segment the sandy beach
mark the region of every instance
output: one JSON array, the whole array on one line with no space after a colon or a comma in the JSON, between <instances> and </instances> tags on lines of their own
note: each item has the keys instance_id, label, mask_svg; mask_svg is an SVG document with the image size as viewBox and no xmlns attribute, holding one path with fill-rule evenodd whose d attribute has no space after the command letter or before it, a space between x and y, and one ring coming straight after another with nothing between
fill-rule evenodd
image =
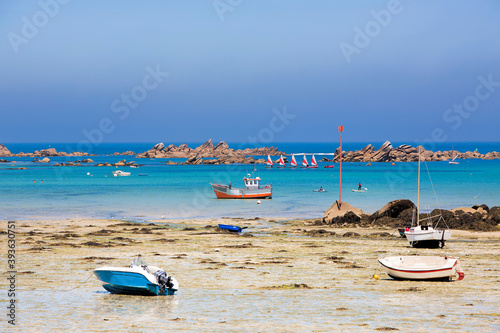
<instances>
[{"instance_id":1,"label":"sandy beach","mask_svg":"<svg viewBox=\"0 0 500 333\"><path fill-rule=\"evenodd\" d=\"M184 331L355 331L362 332L400 330L417 332L442 331L492 332L500 330L500 313L497 306L500 295L500 232L477 232L453 230L452 238L443 249L412 249L405 240L397 237L397 230L378 228L333 228L313 225L314 220L224 219L163 220L140 223L117 220L83 219L16 221L17 287L17 326L26 331L118 331L140 332L149 329ZM162 267L179 281L180 289L174 296L152 297L113 295L104 290L92 271L100 266L127 266L138 253L150 264ZM384 273L377 261L380 256L416 254L460 256L466 279L454 282L431 282L395 281ZM233 224L248 228L240 235L218 231L217 223ZM1 238L3 254L7 252L7 234ZM375 281L373 274L381 277Z\"/></svg>"}]
</instances>

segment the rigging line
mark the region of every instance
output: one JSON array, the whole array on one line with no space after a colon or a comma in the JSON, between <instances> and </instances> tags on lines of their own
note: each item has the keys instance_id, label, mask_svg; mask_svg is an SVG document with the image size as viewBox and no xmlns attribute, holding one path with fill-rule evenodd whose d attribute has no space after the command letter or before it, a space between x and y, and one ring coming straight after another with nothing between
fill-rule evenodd
<instances>
[{"instance_id":1,"label":"rigging line","mask_svg":"<svg viewBox=\"0 0 500 333\"><path fill-rule=\"evenodd\" d=\"M443 217L442 214L442 210L440 206L432 180L430 174L429 169L427 165L426 161L424 161L428 175L431 185L435 198L438 208L440 212L440 217L437 221L435 226L436 228L440 220L443 220L444 223L449 230L449 226L448 226L446 221ZM432 219L431 222L432 224Z\"/></svg>"},{"instance_id":2,"label":"rigging line","mask_svg":"<svg viewBox=\"0 0 500 333\"><path fill-rule=\"evenodd\" d=\"M77 286L73 288L66 290L62 290L62 292L66 292L71 291L80 287L90 279L90 278L93 274L92 272L87 278L86 280L82 282Z\"/></svg>"},{"instance_id":3,"label":"rigging line","mask_svg":"<svg viewBox=\"0 0 500 333\"><path fill-rule=\"evenodd\" d=\"M437 205L439 210L441 210L441 208L436 194L430 174L429 169L427 165L426 161L424 161L428 175L431 185Z\"/></svg>"}]
</instances>

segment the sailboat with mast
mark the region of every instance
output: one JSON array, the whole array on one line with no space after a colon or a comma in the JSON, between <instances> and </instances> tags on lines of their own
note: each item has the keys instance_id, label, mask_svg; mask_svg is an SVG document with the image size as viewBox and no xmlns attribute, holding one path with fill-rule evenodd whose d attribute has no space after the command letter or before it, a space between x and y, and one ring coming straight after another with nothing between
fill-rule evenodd
<instances>
[{"instance_id":1,"label":"sailboat with mast","mask_svg":"<svg viewBox=\"0 0 500 333\"><path fill-rule=\"evenodd\" d=\"M284 155L280 155L279 163L278 164L278 168L285 168L286 166L283 156Z\"/></svg>"},{"instance_id":2,"label":"sailboat with mast","mask_svg":"<svg viewBox=\"0 0 500 333\"><path fill-rule=\"evenodd\" d=\"M455 156L450 162L449 160L449 164L452 164L454 165L461 164L457 161L455 161L456 159L459 155L458 152L456 156L455 154ZM454 147L452 144L452 156L454 152Z\"/></svg>"},{"instance_id":3,"label":"sailboat with mast","mask_svg":"<svg viewBox=\"0 0 500 333\"><path fill-rule=\"evenodd\" d=\"M311 165L307 168L318 168L318 166L314 155L313 153L311 161Z\"/></svg>"},{"instance_id":4,"label":"sailboat with mast","mask_svg":"<svg viewBox=\"0 0 500 333\"><path fill-rule=\"evenodd\" d=\"M294 154L292 154L290 168L297 168L297 164Z\"/></svg>"},{"instance_id":5,"label":"sailboat with mast","mask_svg":"<svg viewBox=\"0 0 500 333\"><path fill-rule=\"evenodd\" d=\"M309 165L305 154L303 155L302 164L302 168L307 168Z\"/></svg>"},{"instance_id":6,"label":"sailboat with mast","mask_svg":"<svg viewBox=\"0 0 500 333\"><path fill-rule=\"evenodd\" d=\"M266 163L266 168L272 168L273 166L273 162L270 156L271 155L268 155Z\"/></svg>"},{"instance_id":7,"label":"sailboat with mast","mask_svg":"<svg viewBox=\"0 0 500 333\"><path fill-rule=\"evenodd\" d=\"M417 203L416 212L413 219L414 221L416 216L416 225L412 222L412 227L406 229L404 233L409 242L411 247L434 248L441 248L445 246L445 241L451 238L451 230L435 229L441 220L445 222L442 215L436 216L430 216L427 218L420 220L420 180L420 148L419 146L418 175L418 180ZM432 219L438 217L438 219L433 228L432 224ZM420 223L425 220L429 220L426 225L421 225Z\"/></svg>"}]
</instances>

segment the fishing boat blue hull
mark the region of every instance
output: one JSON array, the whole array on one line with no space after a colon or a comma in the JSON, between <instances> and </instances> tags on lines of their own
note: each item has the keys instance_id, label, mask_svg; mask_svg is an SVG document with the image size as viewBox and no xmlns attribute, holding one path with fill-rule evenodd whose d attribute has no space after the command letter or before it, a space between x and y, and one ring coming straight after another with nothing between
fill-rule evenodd
<instances>
[{"instance_id":1,"label":"fishing boat blue hull","mask_svg":"<svg viewBox=\"0 0 500 333\"><path fill-rule=\"evenodd\" d=\"M160 288L158 284L153 283L142 274L135 272L129 272L121 270L95 270L94 273L98 279L104 282L103 288L112 293L120 294L139 295L150 295L154 296L163 295L173 295L176 290L171 290L165 289L163 293L160 293Z\"/></svg>"},{"instance_id":2,"label":"fishing boat blue hull","mask_svg":"<svg viewBox=\"0 0 500 333\"><path fill-rule=\"evenodd\" d=\"M241 232L242 230L242 228L241 227L230 225L220 224L218 225L220 229L226 230L234 232Z\"/></svg>"}]
</instances>

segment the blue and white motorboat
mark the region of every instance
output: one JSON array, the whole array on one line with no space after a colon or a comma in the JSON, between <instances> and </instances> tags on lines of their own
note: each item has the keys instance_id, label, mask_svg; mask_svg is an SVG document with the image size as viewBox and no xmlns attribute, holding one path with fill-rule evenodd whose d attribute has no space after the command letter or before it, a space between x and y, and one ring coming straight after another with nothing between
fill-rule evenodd
<instances>
[{"instance_id":1,"label":"blue and white motorboat","mask_svg":"<svg viewBox=\"0 0 500 333\"><path fill-rule=\"evenodd\" d=\"M168 276L164 270L155 266L148 266L144 260L137 256L129 267L104 267L93 270L98 279L104 283L103 288L112 293L118 294L141 295L173 295L178 290L179 286L178 282L172 276Z\"/></svg>"}]
</instances>

